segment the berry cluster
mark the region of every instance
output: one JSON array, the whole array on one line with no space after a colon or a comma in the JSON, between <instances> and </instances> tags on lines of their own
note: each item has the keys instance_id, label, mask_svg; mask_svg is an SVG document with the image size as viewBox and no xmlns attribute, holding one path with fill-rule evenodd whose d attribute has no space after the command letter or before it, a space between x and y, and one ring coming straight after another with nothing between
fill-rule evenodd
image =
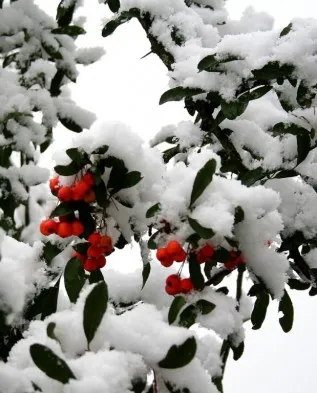
<instances>
[{"instance_id":1,"label":"berry cluster","mask_svg":"<svg viewBox=\"0 0 317 393\"><path fill-rule=\"evenodd\" d=\"M84 269L89 272L91 272L101 268L105 266L106 262L105 255L109 255L113 250L112 239L107 235L101 235L100 233L94 232L88 238L89 245L85 254L77 252L72 255L83 262Z\"/></svg>"},{"instance_id":2,"label":"berry cluster","mask_svg":"<svg viewBox=\"0 0 317 393\"><path fill-rule=\"evenodd\" d=\"M173 240L168 243L166 247L161 247L157 249L156 256L157 258L164 267L169 267L175 262L185 263L188 254L182 247L178 241ZM190 278L180 279L180 273L177 274L174 274L167 277L165 289L168 294L172 295L176 295L183 292L185 294L191 292L194 288L193 284ZM199 249L192 248L189 252L195 255L196 262L200 264L211 262L216 262L213 258L216 250L208 243ZM223 264L227 269L232 270L244 262L242 256L236 251L232 250L230 253L230 259Z\"/></svg>"},{"instance_id":3,"label":"berry cluster","mask_svg":"<svg viewBox=\"0 0 317 393\"><path fill-rule=\"evenodd\" d=\"M40 231L44 236L48 236L52 234L56 234L61 237L64 238L72 236L80 236L84 231L84 227L82 223L72 215L68 216L63 216L59 217L57 221L53 219L49 219L45 220L40 223Z\"/></svg>"}]
</instances>

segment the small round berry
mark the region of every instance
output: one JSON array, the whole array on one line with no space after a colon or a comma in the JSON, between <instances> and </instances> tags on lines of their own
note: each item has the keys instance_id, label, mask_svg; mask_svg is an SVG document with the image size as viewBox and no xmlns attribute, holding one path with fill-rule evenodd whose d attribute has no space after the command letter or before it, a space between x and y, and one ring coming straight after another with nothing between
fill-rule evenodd
<instances>
[{"instance_id":1,"label":"small round berry","mask_svg":"<svg viewBox=\"0 0 317 393\"><path fill-rule=\"evenodd\" d=\"M184 251L182 247L178 241L174 240L168 243L166 247L167 252L174 260L175 258L175 256L179 256Z\"/></svg>"},{"instance_id":2,"label":"small round berry","mask_svg":"<svg viewBox=\"0 0 317 393\"><path fill-rule=\"evenodd\" d=\"M72 224L67 222L62 222L58 224L57 233L56 231L57 235L58 235L63 238L69 237L73 235L73 231Z\"/></svg>"},{"instance_id":3,"label":"small round berry","mask_svg":"<svg viewBox=\"0 0 317 393\"><path fill-rule=\"evenodd\" d=\"M83 180L79 180L73 187L73 191L74 195L76 198L76 200L80 200L84 198L85 194L90 190L90 186L85 182Z\"/></svg>"},{"instance_id":4,"label":"small round berry","mask_svg":"<svg viewBox=\"0 0 317 393\"><path fill-rule=\"evenodd\" d=\"M156 253L156 257L161 263L164 267L170 267L173 263L173 259L168 253L166 249L167 248L158 248Z\"/></svg>"},{"instance_id":5,"label":"small round berry","mask_svg":"<svg viewBox=\"0 0 317 393\"><path fill-rule=\"evenodd\" d=\"M78 252L75 251L72 256L73 257L77 258L78 259L83 262L86 260L86 257Z\"/></svg>"},{"instance_id":6,"label":"small round berry","mask_svg":"<svg viewBox=\"0 0 317 393\"><path fill-rule=\"evenodd\" d=\"M100 244L101 236L99 233L95 232L90 235L89 234L88 240L89 244L90 242L91 244L96 246Z\"/></svg>"},{"instance_id":7,"label":"small round berry","mask_svg":"<svg viewBox=\"0 0 317 393\"><path fill-rule=\"evenodd\" d=\"M49 186L51 191L57 191L59 188L59 177L57 176L49 180Z\"/></svg>"},{"instance_id":8,"label":"small round berry","mask_svg":"<svg viewBox=\"0 0 317 393\"><path fill-rule=\"evenodd\" d=\"M192 291L194 287L193 288L193 284L190 278L186 278L181 280L181 285L180 292L186 294Z\"/></svg>"},{"instance_id":9,"label":"small round berry","mask_svg":"<svg viewBox=\"0 0 317 393\"><path fill-rule=\"evenodd\" d=\"M84 201L85 202L89 204L90 203L94 202L96 199L96 195L94 190L90 189L86 194L83 199Z\"/></svg>"},{"instance_id":10,"label":"small round berry","mask_svg":"<svg viewBox=\"0 0 317 393\"><path fill-rule=\"evenodd\" d=\"M86 258L83 264L84 269L89 272L92 272L98 269L98 265L96 259L90 258Z\"/></svg>"},{"instance_id":11,"label":"small round berry","mask_svg":"<svg viewBox=\"0 0 317 393\"><path fill-rule=\"evenodd\" d=\"M78 220L76 220L71 223L72 225L73 235L78 236L80 236L84 231L84 227L82 223Z\"/></svg>"},{"instance_id":12,"label":"small round berry","mask_svg":"<svg viewBox=\"0 0 317 393\"><path fill-rule=\"evenodd\" d=\"M96 261L98 268L103 268L106 264L106 259L104 255L100 255L97 259L96 257Z\"/></svg>"},{"instance_id":13,"label":"small round berry","mask_svg":"<svg viewBox=\"0 0 317 393\"><path fill-rule=\"evenodd\" d=\"M197 256L197 261L200 263L211 262L212 260L212 258L215 252L214 248L209 244L207 244L204 246L198 251Z\"/></svg>"},{"instance_id":14,"label":"small round berry","mask_svg":"<svg viewBox=\"0 0 317 393\"><path fill-rule=\"evenodd\" d=\"M87 256L93 258L98 258L104 251L102 247L94 246L93 245L89 247L87 251Z\"/></svg>"},{"instance_id":15,"label":"small round berry","mask_svg":"<svg viewBox=\"0 0 317 393\"><path fill-rule=\"evenodd\" d=\"M83 176L82 180L90 186L88 187L92 187L95 183L94 178L92 174L93 173L88 172Z\"/></svg>"},{"instance_id":16,"label":"small round berry","mask_svg":"<svg viewBox=\"0 0 317 393\"><path fill-rule=\"evenodd\" d=\"M113 248L112 239L107 235L103 235L100 240L99 245L104 248L104 249L106 253L110 253L111 252Z\"/></svg>"},{"instance_id":17,"label":"small round berry","mask_svg":"<svg viewBox=\"0 0 317 393\"><path fill-rule=\"evenodd\" d=\"M60 201L65 202L70 201L72 198L73 197L72 188L68 186L64 186L59 189L57 196Z\"/></svg>"},{"instance_id":18,"label":"small round berry","mask_svg":"<svg viewBox=\"0 0 317 393\"><path fill-rule=\"evenodd\" d=\"M183 249L179 254L175 254L174 259L177 262L184 262L186 260L187 254Z\"/></svg>"},{"instance_id":19,"label":"small round berry","mask_svg":"<svg viewBox=\"0 0 317 393\"><path fill-rule=\"evenodd\" d=\"M55 234L57 231L58 226L57 222L52 219L48 219L41 222L40 227L40 231L43 235L47 236L51 234Z\"/></svg>"},{"instance_id":20,"label":"small round berry","mask_svg":"<svg viewBox=\"0 0 317 393\"><path fill-rule=\"evenodd\" d=\"M166 284L165 288L166 292L170 295L176 295L180 293L181 287L181 280L179 276L175 274L168 276L166 280Z\"/></svg>"}]
</instances>

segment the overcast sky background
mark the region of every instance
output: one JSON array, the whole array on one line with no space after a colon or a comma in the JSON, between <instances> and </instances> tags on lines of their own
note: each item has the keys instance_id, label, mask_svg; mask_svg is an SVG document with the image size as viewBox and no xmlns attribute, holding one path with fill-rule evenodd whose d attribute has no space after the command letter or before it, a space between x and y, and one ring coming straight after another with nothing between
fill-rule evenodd
<instances>
[{"instance_id":1,"label":"overcast sky background","mask_svg":"<svg viewBox=\"0 0 317 393\"><path fill-rule=\"evenodd\" d=\"M89 36L84 40L91 46L102 45L108 53L96 64L83 69L72 91L74 100L80 105L96 113L97 117L109 120L121 120L128 124L146 140L150 139L162 126L189 118L181 103L168 103L162 106L158 105L159 96L168 88L168 79L166 75L166 69L155 55L151 55L142 60L139 59L150 50L149 44L137 22L133 21L122 26L110 37L103 39L100 34L100 11L96 0L85 0L91 7L89 14ZM291 292L295 310L295 320L293 330L287 334L283 333L278 322L277 304L270 304L268 315L261 330L253 331L247 322L246 341L246 348L243 356L237 363L230 359L227 366L225 381L225 393L304 393L317 392L316 373L317 363L316 359L317 347L316 337L317 325L317 297L310 298L307 293ZM252 6L257 10L266 11L275 17L277 27L286 26L293 17L317 17L317 2L313 0L290 1L264 0L252 0ZM250 4L251 0L228 0L228 8L233 18L238 18L246 7ZM39 5L54 16L58 1L36 0ZM65 133L57 132L65 140ZM100 9L106 11L106 6Z\"/></svg>"}]
</instances>

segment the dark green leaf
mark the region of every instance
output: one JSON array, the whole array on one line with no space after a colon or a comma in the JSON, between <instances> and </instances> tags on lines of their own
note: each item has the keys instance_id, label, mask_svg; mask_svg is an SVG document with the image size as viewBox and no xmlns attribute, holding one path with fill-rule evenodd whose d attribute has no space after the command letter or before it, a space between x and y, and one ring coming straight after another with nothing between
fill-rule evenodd
<instances>
[{"instance_id":1,"label":"dark green leaf","mask_svg":"<svg viewBox=\"0 0 317 393\"><path fill-rule=\"evenodd\" d=\"M244 351L244 342L241 342L238 347L233 347L235 346L231 345L231 348L233 352L233 358L236 362L241 357Z\"/></svg>"},{"instance_id":2,"label":"dark green leaf","mask_svg":"<svg viewBox=\"0 0 317 393\"><path fill-rule=\"evenodd\" d=\"M117 19L109 21L104 27L102 30L102 36L105 37L106 37L112 34L116 29L119 26L124 22L120 21L122 20L118 18Z\"/></svg>"},{"instance_id":3,"label":"dark green leaf","mask_svg":"<svg viewBox=\"0 0 317 393\"><path fill-rule=\"evenodd\" d=\"M63 58L60 52L54 48L54 47L47 44L46 42L42 41L41 44L43 48L52 59L57 60L61 60Z\"/></svg>"},{"instance_id":4,"label":"dark green leaf","mask_svg":"<svg viewBox=\"0 0 317 393\"><path fill-rule=\"evenodd\" d=\"M303 132L298 135L297 136L297 148L298 152L297 161L297 165L298 165L303 161L305 160L310 151L310 137L308 132Z\"/></svg>"},{"instance_id":5,"label":"dark green leaf","mask_svg":"<svg viewBox=\"0 0 317 393\"><path fill-rule=\"evenodd\" d=\"M189 337L183 344L179 345L174 345L169 349L165 358L158 363L159 367L164 368L171 369L180 368L185 366L191 362L194 357L196 353L197 347L196 341L194 337Z\"/></svg>"},{"instance_id":6,"label":"dark green leaf","mask_svg":"<svg viewBox=\"0 0 317 393\"><path fill-rule=\"evenodd\" d=\"M168 315L168 320L169 324L172 324L177 318L178 314L182 308L186 303L186 301L183 296L176 296L173 301L170 307Z\"/></svg>"},{"instance_id":7,"label":"dark green leaf","mask_svg":"<svg viewBox=\"0 0 317 393\"><path fill-rule=\"evenodd\" d=\"M262 69L255 70L251 70L256 79L268 81L280 79L287 78L291 77L295 67L293 65L289 64L280 64L279 62L275 61L274 62L270 62L265 65Z\"/></svg>"},{"instance_id":8,"label":"dark green leaf","mask_svg":"<svg viewBox=\"0 0 317 393\"><path fill-rule=\"evenodd\" d=\"M100 207L107 207L109 204L109 200L106 186L103 180L101 178L97 185L95 185L93 189L94 189L96 195L96 199L97 203Z\"/></svg>"},{"instance_id":9,"label":"dark green leaf","mask_svg":"<svg viewBox=\"0 0 317 393\"><path fill-rule=\"evenodd\" d=\"M72 161L69 165L58 165L54 167L55 172L63 176L71 176L77 174L81 168L80 167L79 165Z\"/></svg>"},{"instance_id":10,"label":"dark green leaf","mask_svg":"<svg viewBox=\"0 0 317 393\"><path fill-rule=\"evenodd\" d=\"M156 250L158 246L157 245L155 241L156 237L161 233L158 231L156 232L152 235L148 241L148 248L152 250Z\"/></svg>"},{"instance_id":11,"label":"dark green leaf","mask_svg":"<svg viewBox=\"0 0 317 393\"><path fill-rule=\"evenodd\" d=\"M212 182L213 176L216 170L216 160L214 159L210 159L212 160L207 161L205 165L198 171L193 184L190 201L190 208L202 194L207 187Z\"/></svg>"},{"instance_id":12,"label":"dark green leaf","mask_svg":"<svg viewBox=\"0 0 317 393\"><path fill-rule=\"evenodd\" d=\"M83 151L81 151L77 148L71 148L66 150L66 154L71 158L71 160L81 168L85 166L84 165L92 163L90 161L87 153Z\"/></svg>"},{"instance_id":13,"label":"dark green leaf","mask_svg":"<svg viewBox=\"0 0 317 393\"><path fill-rule=\"evenodd\" d=\"M232 248L239 248L239 242L236 240L232 238L230 238L226 236L224 237L225 239Z\"/></svg>"},{"instance_id":14,"label":"dark green leaf","mask_svg":"<svg viewBox=\"0 0 317 393\"><path fill-rule=\"evenodd\" d=\"M65 288L69 298L72 303L76 302L83 287L85 283L85 274L82 262L76 258L71 258L68 262L65 268L64 274L64 278Z\"/></svg>"},{"instance_id":15,"label":"dark green leaf","mask_svg":"<svg viewBox=\"0 0 317 393\"><path fill-rule=\"evenodd\" d=\"M187 307L180 313L179 322L179 326L183 327L188 329L189 328L194 324L196 323L196 320L198 312L197 307L196 309L195 305L192 304Z\"/></svg>"},{"instance_id":16,"label":"dark green leaf","mask_svg":"<svg viewBox=\"0 0 317 393\"><path fill-rule=\"evenodd\" d=\"M208 280L209 279L211 278L211 273L212 269L218 264L215 262L209 262L204 264L204 272Z\"/></svg>"},{"instance_id":17,"label":"dark green leaf","mask_svg":"<svg viewBox=\"0 0 317 393\"><path fill-rule=\"evenodd\" d=\"M279 311L282 311L284 315L279 319L280 324L282 328L285 333L289 332L292 329L294 316L294 311L291 299L288 294L286 290L284 290L284 294L282 298L279 303Z\"/></svg>"},{"instance_id":18,"label":"dark green leaf","mask_svg":"<svg viewBox=\"0 0 317 393\"><path fill-rule=\"evenodd\" d=\"M249 101L258 99L260 98L269 92L272 88L272 86L261 86L239 97L239 100L245 100Z\"/></svg>"},{"instance_id":19,"label":"dark green leaf","mask_svg":"<svg viewBox=\"0 0 317 393\"><path fill-rule=\"evenodd\" d=\"M252 296L250 297L256 296L261 293L264 289L262 284L254 284L250 289L248 293L248 296Z\"/></svg>"},{"instance_id":20,"label":"dark green leaf","mask_svg":"<svg viewBox=\"0 0 317 393\"><path fill-rule=\"evenodd\" d=\"M234 224L237 224L243 221L245 216L244 211L241 206L237 206L235 209L234 220Z\"/></svg>"},{"instance_id":21,"label":"dark green leaf","mask_svg":"<svg viewBox=\"0 0 317 393\"><path fill-rule=\"evenodd\" d=\"M53 244L49 241L45 243L43 249L43 258L44 258L47 265L50 266L50 265L52 261L57 255L63 251L63 249L54 244Z\"/></svg>"},{"instance_id":22,"label":"dark green leaf","mask_svg":"<svg viewBox=\"0 0 317 393\"><path fill-rule=\"evenodd\" d=\"M314 99L316 95L317 94L312 91L312 88L308 87L305 83L304 81L301 81L298 88L297 92L297 96L296 98L299 105L304 108L307 108L311 107L313 99Z\"/></svg>"},{"instance_id":23,"label":"dark green leaf","mask_svg":"<svg viewBox=\"0 0 317 393\"><path fill-rule=\"evenodd\" d=\"M142 179L143 178L140 172L136 171L130 171L132 172L128 172L121 180L121 183L120 190L123 189L130 188L134 186L139 183Z\"/></svg>"},{"instance_id":24,"label":"dark green leaf","mask_svg":"<svg viewBox=\"0 0 317 393\"><path fill-rule=\"evenodd\" d=\"M116 13L117 13L120 7L120 1L118 0L107 0L107 3L111 12Z\"/></svg>"},{"instance_id":25,"label":"dark green leaf","mask_svg":"<svg viewBox=\"0 0 317 393\"><path fill-rule=\"evenodd\" d=\"M179 101L185 98L185 97L192 96L204 93L204 90L197 88L184 87L178 86L180 87L173 88L165 92L161 97L159 103L161 105L167 102L172 101Z\"/></svg>"},{"instance_id":26,"label":"dark green leaf","mask_svg":"<svg viewBox=\"0 0 317 393\"><path fill-rule=\"evenodd\" d=\"M76 251L82 255L86 255L87 253L88 247L89 249L90 243L88 242L82 242L84 243L79 243L74 245L73 248Z\"/></svg>"},{"instance_id":27,"label":"dark green leaf","mask_svg":"<svg viewBox=\"0 0 317 393\"><path fill-rule=\"evenodd\" d=\"M46 332L48 337L57 341L58 341L54 331L56 326L56 323L55 322L51 322L47 325Z\"/></svg>"},{"instance_id":28,"label":"dark green leaf","mask_svg":"<svg viewBox=\"0 0 317 393\"><path fill-rule=\"evenodd\" d=\"M280 34L280 37L282 37L286 35L291 31L292 27L292 23L288 23L290 24L288 25L284 28L283 29Z\"/></svg>"},{"instance_id":29,"label":"dark green leaf","mask_svg":"<svg viewBox=\"0 0 317 393\"><path fill-rule=\"evenodd\" d=\"M64 71L58 69L55 75L51 81L50 92L52 97L58 96L61 92L60 88L62 83L62 81L65 75Z\"/></svg>"},{"instance_id":30,"label":"dark green leaf","mask_svg":"<svg viewBox=\"0 0 317 393\"><path fill-rule=\"evenodd\" d=\"M52 31L53 34L63 34L68 35L73 37L77 37L79 35L85 34L86 32L82 27L75 25L71 25L69 26L65 26L54 29Z\"/></svg>"},{"instance_id":31,"label":"dark green leaf","mask_svg":"<svg viewBox=\"0 0 317 393\"><path fill-rule=\"evenodd\" d=\"M252 329L255 330L260 329L265 319L268 305L269 305L269 296L267 292L265 291L261 291L257 296L251 316L251 321L253 325Z\"/></svg>"},{"instance_id":32,"label":"dark green leaf","mask_svg":"<svg viewBox=\"0 0 317 393\"><path fill-rule=\"evenodd\" d=\"M72 131L78 133L82 131L83 130L81 126L77 124L74 120L69 118L58 116L59 120L62 124L63 126Z\"/></svg>"},{"instance_id":33,"label":"dark green leaf","mask_svg":"<svg viewBox=\"0 0 317 393\"><path fill-rule=\"evenodd\" d=\"M94 287L87 297L84 308L83 322L84 330L88 343L88 344L92 341L105 313L107 309L108 301L108 291L106 283L103 281L94 286Z\"/></svg>"},{"instance_id":34,"label":"dark green leaf","mask_svg":"<svg viewBox=\"0 0 317 393\"><path fill-rule=\"evenodd\" d=\"M221 101L221 108L224 115L227 119L232 120L241 115L246 109L248 105L248 101L237 99L239 100L228 102L224 100Z\"/></svg>"},{"instance_id":35,"label":"dark green leaf","mask_svg":"<svg viewBox=\"0 0 317 393\"><path fill-rule=\"evenodd\" d=\"M228 288L224 286L224 287L217 288L216 291L217 293L221 293L225 295L228 295L229 294L229 290Z\"/></svg>"},{"instance_id":36,"label":"dark green leaf","mask_svg":"<svg viewBox=\"0 0 317 393\"><path fill-rule=\"evenodd\" d=\"M198 63L198 70L201 71L209 69L208 70L208 71L215 70L216 72L218 65L219 67L219 62L216 58L215 55L209 55L204 58Z\"/></svg>"},{"instance_id":37,"label":"dark green leaf","mask_svg":"<svg viewBox=\"0 0 317 393\"><path fill-rule=\"evenodd\" d=\"M273 177L276 178L281 178L294 177L300 175L294 170L283 170L279 172Z\"/></svg>"},{"instance_id":38,"label":"dark green leaf","mask_svg":"<svg viewBox=\"0 0 317 393\"><path fill-rule=\"evenodd\" d=\"M213 259L218 262L224 263L229 261L231 259L230 252L226 249L222 247L220 247L216 249L214 255L213 254Z\"/></svg>"},{"instance_id":39,"label":"dark green leaf","mask_svg":"<svg viewBox=\"0 0 317 393\"><path fill-rule=\"evenodd\" d=\"M179 153L180 153L180 150L179 145L177 145L173 147L164 151L163 153L163 157L164 163L168 163L173 157Z\"/></svg>"},{"instance_id":40,"label":"dark green leaf","mask_svg":"<svg viewBox=\"0 0 317 393\"><path fill-rule=\"evenodd\" d=\"M98 269L90 273L89 278L89 282L90 284L94 284L100 282L100 281L104 281L104 277L100 269Z\"/></svg>"},{"instance_id":41,"label":"dark green leaf","mask_svg":"<svg viewBox=\"0 0 317 393\"><path fill-rule=\"evenodd\" d=\"M59 357L49 348L41 344L32 344L30 348L30 353L33 361L37 367L47 375L47 376L64 384L68 383L70 379L76 379L73 373L64 360Z\"/></svg>"},{"instance_id":42,"label":"dark green leaf","mask_svg":"<svg viewBox=\"0 0 317 393\"><path fill-rule=\"evenodd\" d=\"M143 265L142 276L143 280L142 285L142 289L143 289L147 281L150 274L151 268L151 267L150 263L147 263Z\"/></svg>"},{"instance_id":43,"label":"dark green leaf","mask_svg":"<svg viewBox=\"0 0 317 393\"><path fill-rule=\"evenodd\" d=\"M75 1L68 6L65 4L66 0L61 0L58 6L57 11L56 19L58 23L59 26L66 26L70 24L72 20L74 11L75 9L76 1Z\"/></svg>"},{"instance_id":44,"label":"dark green leaf","mask_svg":"<svg viewBox=\"0 0 317 393\"><path fill-rule=\"evenodd\" d=\"M74 205L70 203L66 202L62 202L51 212L50 217L51 218L62 216L69 214L74 212Z\"/></svg>"},{"instance_id":45,"label":"dark green leaf","mask_svg":"<svg viewBox=\"0 0 317 393\"><path fill-rule=\"evenodd\" d=\"M196 306L201 314L204 315L208 314L214 310L216 306L212 303L204 299L201 299L196 302Z\"/></svg>"},{"instance_id":46,"label":"dark green leaf","mask_svg":"<svg viewBox=\"0 0 317 393\"><path fill-rule=\"evenodd\" d=\"M259 168L258 168L251 170L250 170L243 175L240 179L242 183L243 184L247 186L251 186L258 181L262 179L266 176L266 174L260 166Z\"/></svg>"},{"instance_id":47,"label":"dark green leaf","mask_svg":"<svg viewBox=\"0 0 317 393\"><path fill-rule=\"evenodd\" d=\"M109 147L108 145L104 145L94 150L91 154L100 154L100 155L104 154L108 151Z\"/></svg>"},{"instance_id":48,"label":"dark green leaf","mask_svg":"<svg viewBox=\"0 0 317 393\"><path fill-rule=\"evenodd\" d=\"M19 53L12 53L14 54L10 54L5 57L3 61L2 66L4 68L11 64L13 62L14 62L18 54Z\"/></svg>"},{"instance_id":49,"label":"dark green leaf","mask_svg":"<svg viewBox=\"0 0 317 393\"><path fill-rule=\"evenodd\" d=\"M146 213L146 218L150 218L154 216L155 216L155 214L159 211L161 207L160 203L156 203L156 204L149 208Z\"/></svg>"},{"instance_id":50,"label":"dark green leaf","mask_svg":"<svg viewBox=\"0 0 317 393\"><path fill-rule=\"evenodd\" d=\"M288 282L288 284L291 289L300 290L305 290L309 288L310 287L310 283L299 281L301 280L293 279L289 279Z\"/></svg>"},{"instance_id":51,"label":"dark green leaf","mask_svg":"<svg viewBox=\"0 0 317 393\"><path fill-rule=\"evenodd\" d=\"M200 264L197 262L196 257L194 253L191 253L188 260L189 264L189 269L190 277L192 281L194 288L198 290L202 290L205 286L204 282L204 278L202 273Z\"/></svg>"},{"instance_id":52,"label":"dark green leaf","mask_svg":"<svg viewBox=\"0 0 317 393\"><path fill-rule=\"evenodd\" d=\"M215 233L212 229L201 226L198 222L198 221L190 217L188 217L188 221L191 227L200 237L204 239L208 239L212 238L215 234Z\"/></svg>"},{"instance_id":53,"label":"dark green leaf","mask_svg":"<svg viewBox=\"0 0 317 393\"><path fill-rule=\"evenodd\" d=\"M132 383L132 391L135 393L143 393L146 387L147 382L146 379L138 378L133 380L132 379L131 385Z\"/></svg>"}]
</instances>

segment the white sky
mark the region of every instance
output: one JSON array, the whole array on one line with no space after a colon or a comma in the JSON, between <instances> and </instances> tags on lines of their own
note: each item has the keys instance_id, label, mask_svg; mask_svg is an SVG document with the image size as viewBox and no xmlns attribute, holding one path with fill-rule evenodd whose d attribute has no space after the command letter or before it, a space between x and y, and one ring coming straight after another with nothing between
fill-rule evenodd
<instances>
[{"instance_id":1,"label":"white sky","mask_svg":"<svg viewBox=\"0 0 317 393\"><path fill-rule=\"evenodd\" d=\"M141 29L136 22L130 22L121 27L110 37L102 39L98 30L99 14L92 11L91 16L89 44L93 46L97 44L103 45L107 52L103 59L96 64L83 70L73 90L73 97L77 103L96 113L99 118L124 121L145 139L149 139L164 125L186 119L188 115L180 103L169 103L158 107L159 96L169 87L165 68L155 56L151 55L142 60L139 59L149 51L149 45ZM317 387L315 375L316 362L314 354L317 350L317 344L314 339L317 328L317 297L309 298L307 293L293 292L291 294L295 308L295 322L292 332L284 334L279 325L277 306L270 304L268 317L260 331L252 331L247 323L245 354L238 362L229 361L225 379L225 393L306 393L317 392ZM309 17L317 15L317 3L313 0L290 1L282 0L252 0L252 6L258 10L266 11L275 17L276 26L286 26L293 17ZM242 11L250 4L251 0L228 0L228 8L234 18L238 18ZM38 4L54 15L57 1L37 0Z\"/></svg>"}]
</instances>

